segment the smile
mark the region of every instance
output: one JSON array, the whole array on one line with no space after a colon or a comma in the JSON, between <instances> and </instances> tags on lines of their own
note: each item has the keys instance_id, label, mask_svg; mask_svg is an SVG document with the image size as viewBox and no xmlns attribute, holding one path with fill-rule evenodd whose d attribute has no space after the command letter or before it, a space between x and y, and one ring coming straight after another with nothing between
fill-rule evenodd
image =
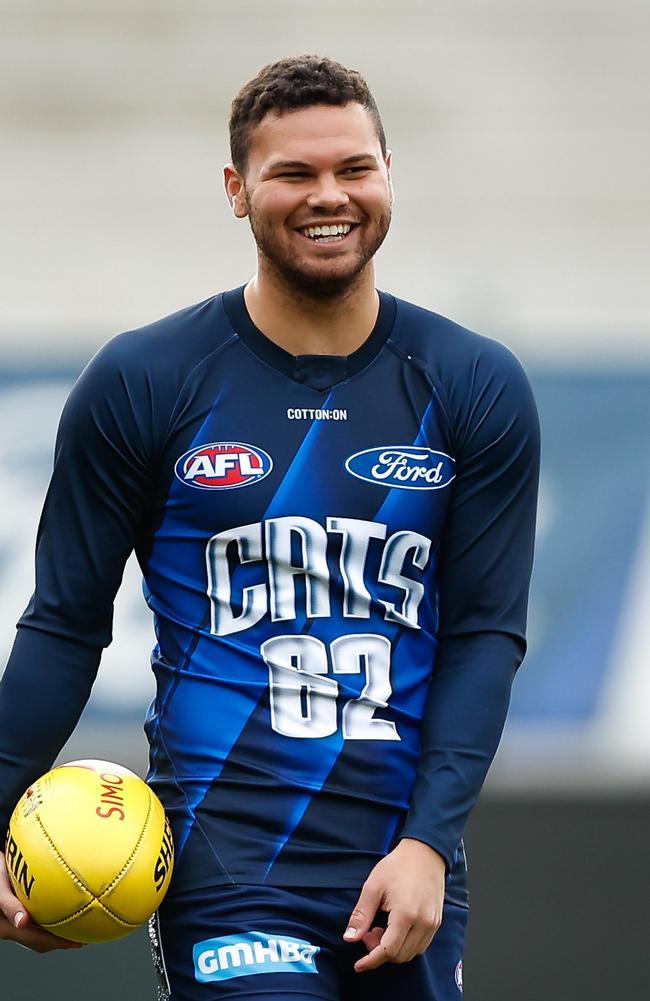
<instances>
[{"instance_id":1,"label":"smile","mask_svg":"<svg viewBox=\"0 0 650 1001\"><path fill-rule=\"evenodd\" d=\"M297 231L312 241L320 244L325 243L340 242L349 234L352 229L352 224L346 223L342 224L338 224L304 227Z\"/></svg>"}]
</instances>

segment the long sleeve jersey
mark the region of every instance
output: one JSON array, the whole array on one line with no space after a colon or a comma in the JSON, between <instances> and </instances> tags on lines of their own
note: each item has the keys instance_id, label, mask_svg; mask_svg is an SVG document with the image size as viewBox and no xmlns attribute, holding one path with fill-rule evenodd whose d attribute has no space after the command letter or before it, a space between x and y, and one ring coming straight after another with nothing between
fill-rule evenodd
<instances>
[{"instance_id":1,"label":"long sleeve jersey","mask_svg":"<svg viewBox=\"0 0 650 1001\"><path fill-rule=\"evenodd\" d=\"M35 593L24 615L0 689L0 827L29 781L48 768L80 717L104 648L111 640L112 608L127 557L135 549L158 640L150 658L158 687L144 725L150 745L149 780L171 819L177 851L176 888L237 882L357 887L400 837L414 837L434 847L447 861L450 895L464 896L462 833L501 737L513 677L525 651L525 618L532 558L539 455L539 426L530 387L518 361L505 347L437 315L381 292L377 323L366 342L350 356L291 356L253 326L240 287L110 341L86 367L66 404L57 437L54 469L37 536Z\"/></svg>"}]
</instances>

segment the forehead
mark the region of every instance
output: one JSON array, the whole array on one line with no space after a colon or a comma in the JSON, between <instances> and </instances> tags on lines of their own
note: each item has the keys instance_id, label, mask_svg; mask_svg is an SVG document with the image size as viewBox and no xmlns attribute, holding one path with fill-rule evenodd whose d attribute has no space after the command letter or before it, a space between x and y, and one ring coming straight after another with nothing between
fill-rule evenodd
<instances>
[{"instance_id":1,"label":"forehead","mask_svg":"<svg viewBox=\"0 0 650 1001\"><path fill-rule=\"evenodd\" d=\"M280 115L273 112L266 115L252 132L249 150L249 166L258 168L275 160L299 160L310 163L342 159L348 156L366 153L381 158L381 148L373 120L368 110L357 102L342 106L316 105L294 110Z\"/></svg>"}]
</instances>

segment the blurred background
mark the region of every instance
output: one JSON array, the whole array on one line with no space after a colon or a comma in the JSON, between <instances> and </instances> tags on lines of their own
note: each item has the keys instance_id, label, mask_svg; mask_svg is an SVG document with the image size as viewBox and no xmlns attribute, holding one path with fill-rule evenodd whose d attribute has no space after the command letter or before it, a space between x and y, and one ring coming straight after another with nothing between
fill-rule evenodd
<instances>
[{"instance_id":1,"label":"blurred background","mask_svg":"<svg viewBox=\"0 0 650 1001\"><path fill-rule=\"evenodd\" d=\"M529 370L542 416L544 455L538 546L531 600L529 653L517 680L508 728L467 836L474 904L465 967L466 995L470 1001L553 1001L649 996L650 768L650 129L650 9L647 0L359 0L258 0L0 0L0 604L2 664L11 647L13 627L33 588L33 538L49 474L58 413L75 377L105 339L247 280L255 265L248 225L234 221L221 190L229 105L237 89L264 64L289 54L319 51L363 72L378 102L392 149L397 200L392 232L378 259L378 285L509 344ZM117 608L115 634L84 718L62 757L114 757L144 773L147 762L141 721L152 690L147 658L154 636L140 592L137 567L129 565ZM80 954L33 957L2 942L0 995L12 1001L154 997L145 940L140 933L114 946L91 947Z\"/></svg>"}]
</instances>

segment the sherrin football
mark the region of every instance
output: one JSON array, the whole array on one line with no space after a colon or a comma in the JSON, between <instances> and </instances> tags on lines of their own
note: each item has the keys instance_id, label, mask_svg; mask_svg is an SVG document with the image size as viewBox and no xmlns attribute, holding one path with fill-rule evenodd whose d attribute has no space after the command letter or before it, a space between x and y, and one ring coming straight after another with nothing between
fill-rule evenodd
<instances>
[{"instance_id":1,"label":"sherrin football","mask_svg":"<svg viewBox=\"0 0 650 1001\"><path fill-rule=\"evenodd\" d=\"M121 938L145 922L161 903L171 878L174 851L170 826L158 797L136 774L116 763L85 759L56 767L37 780L20 799L10 819L5 850L7 867L15 893L37 924L66 939L88 944Z\"/></svg>"}]
</instances>

